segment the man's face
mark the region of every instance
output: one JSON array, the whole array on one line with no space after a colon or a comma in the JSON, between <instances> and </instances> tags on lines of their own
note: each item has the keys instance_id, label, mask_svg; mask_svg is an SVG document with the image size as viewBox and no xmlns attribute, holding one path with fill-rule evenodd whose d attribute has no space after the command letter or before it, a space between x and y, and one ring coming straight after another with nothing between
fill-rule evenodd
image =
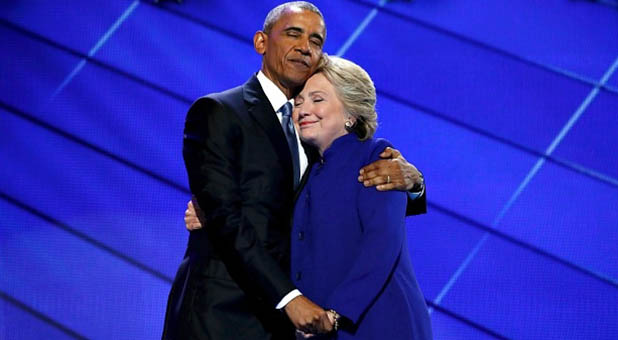
<instances>
[{"instance_id":1,"label":"man's face","mask_svg":"<svg viewBox=\"0 0 618 340\"><path fill-rule=\"evenodd\" d=\"M292 7L286 10L272 28L268 35L262 33L263 41L255 40L256 50L263 55L263 63L262 70L278 87L287 89L288 94L292 91L302 86L315 70L321 57L325 34L324 22L320 16L312 12Z\"/></svg>"}]
</instances>

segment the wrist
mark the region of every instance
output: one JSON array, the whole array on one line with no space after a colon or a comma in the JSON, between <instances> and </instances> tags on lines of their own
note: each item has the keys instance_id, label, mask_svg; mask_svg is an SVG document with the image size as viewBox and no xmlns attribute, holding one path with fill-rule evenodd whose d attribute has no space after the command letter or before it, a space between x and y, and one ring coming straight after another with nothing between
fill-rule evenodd
<instances>
[{"instance_id":1,"label":"wrist","mask_svg":"<svg viewBox=\"0 0 618 340\"><path fill-rule=\"evenodd\" d=\"M414 193L418 193L423 191L424 187L424 178L423 174L419 172L418 180L413 183L412 187L407 191Z\"/></svg>"},{"instance_id":2,"label":"wrist","mask_svg":"<svg viewBox=\"0 0 618 340\"><path fill-rule=\"evenodd\" d=\"M336 331L338 330L339 326L339 321L340 317L341 317L339 313L332 309L328 309L327 312L331 321L333 325L333 330Z\"/></svg>"}]
</instances>

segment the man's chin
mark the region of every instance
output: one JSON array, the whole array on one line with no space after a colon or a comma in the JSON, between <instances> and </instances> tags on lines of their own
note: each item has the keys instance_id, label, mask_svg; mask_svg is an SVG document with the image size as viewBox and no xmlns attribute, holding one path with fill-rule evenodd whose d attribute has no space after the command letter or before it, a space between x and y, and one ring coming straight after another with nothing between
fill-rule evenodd
<instances>
[{"instance_id":1,"label":"man's chin","mask_svg":"<svg viewBox=\"0 0 618 340\"><path fill-rule=\"evenodd\" d=\"M292 71L291 71L286 74L287 78L287 82L288 81L290 85L299 86L304 86L304 83L310 78L312 74L309 72L301 72L294 70Z\"/></svg>"}]
</instances>

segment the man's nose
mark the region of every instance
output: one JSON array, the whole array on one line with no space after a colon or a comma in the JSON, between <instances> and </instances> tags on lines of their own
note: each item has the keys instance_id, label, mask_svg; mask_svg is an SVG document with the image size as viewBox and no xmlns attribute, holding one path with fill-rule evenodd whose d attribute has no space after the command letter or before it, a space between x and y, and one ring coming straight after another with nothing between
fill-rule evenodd
<instances>
[{"instance_id":1,"label":"man's nose","mask_svg":"<svg viewBox=\"0 0 618 340\"><path fill-rule=\"evenodd\" d=\"M301 38L298 43L297 48L297 50L301 53L305 55L309 55L311 54L311 50L309 44L309 40L306 38Z\"/></svg>"}]
</instances>

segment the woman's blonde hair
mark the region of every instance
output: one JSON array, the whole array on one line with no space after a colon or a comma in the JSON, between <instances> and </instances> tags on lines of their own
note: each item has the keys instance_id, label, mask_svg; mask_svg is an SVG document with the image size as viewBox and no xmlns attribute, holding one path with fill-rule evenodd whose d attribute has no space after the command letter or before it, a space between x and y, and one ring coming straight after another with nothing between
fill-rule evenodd
<instances>
[{"instance_id":1,"label":"woman's blonde hair","mask_svg":"<svg viewBox=\"0 0 618 340\"><path fill-rule=\"evenodd\" d=\"M356 64L348 60L339 57L329 56L324 53L321 61L316 73L322 73L333 86L344 107L345 112L356 119L355 123L351 128L346 127L348 131L356 133L360 140L365 140L371 138L377 129L377 114L375 109L376 101L376 91L372 80L366 71Z\"/></svg>"}]
</instances>

